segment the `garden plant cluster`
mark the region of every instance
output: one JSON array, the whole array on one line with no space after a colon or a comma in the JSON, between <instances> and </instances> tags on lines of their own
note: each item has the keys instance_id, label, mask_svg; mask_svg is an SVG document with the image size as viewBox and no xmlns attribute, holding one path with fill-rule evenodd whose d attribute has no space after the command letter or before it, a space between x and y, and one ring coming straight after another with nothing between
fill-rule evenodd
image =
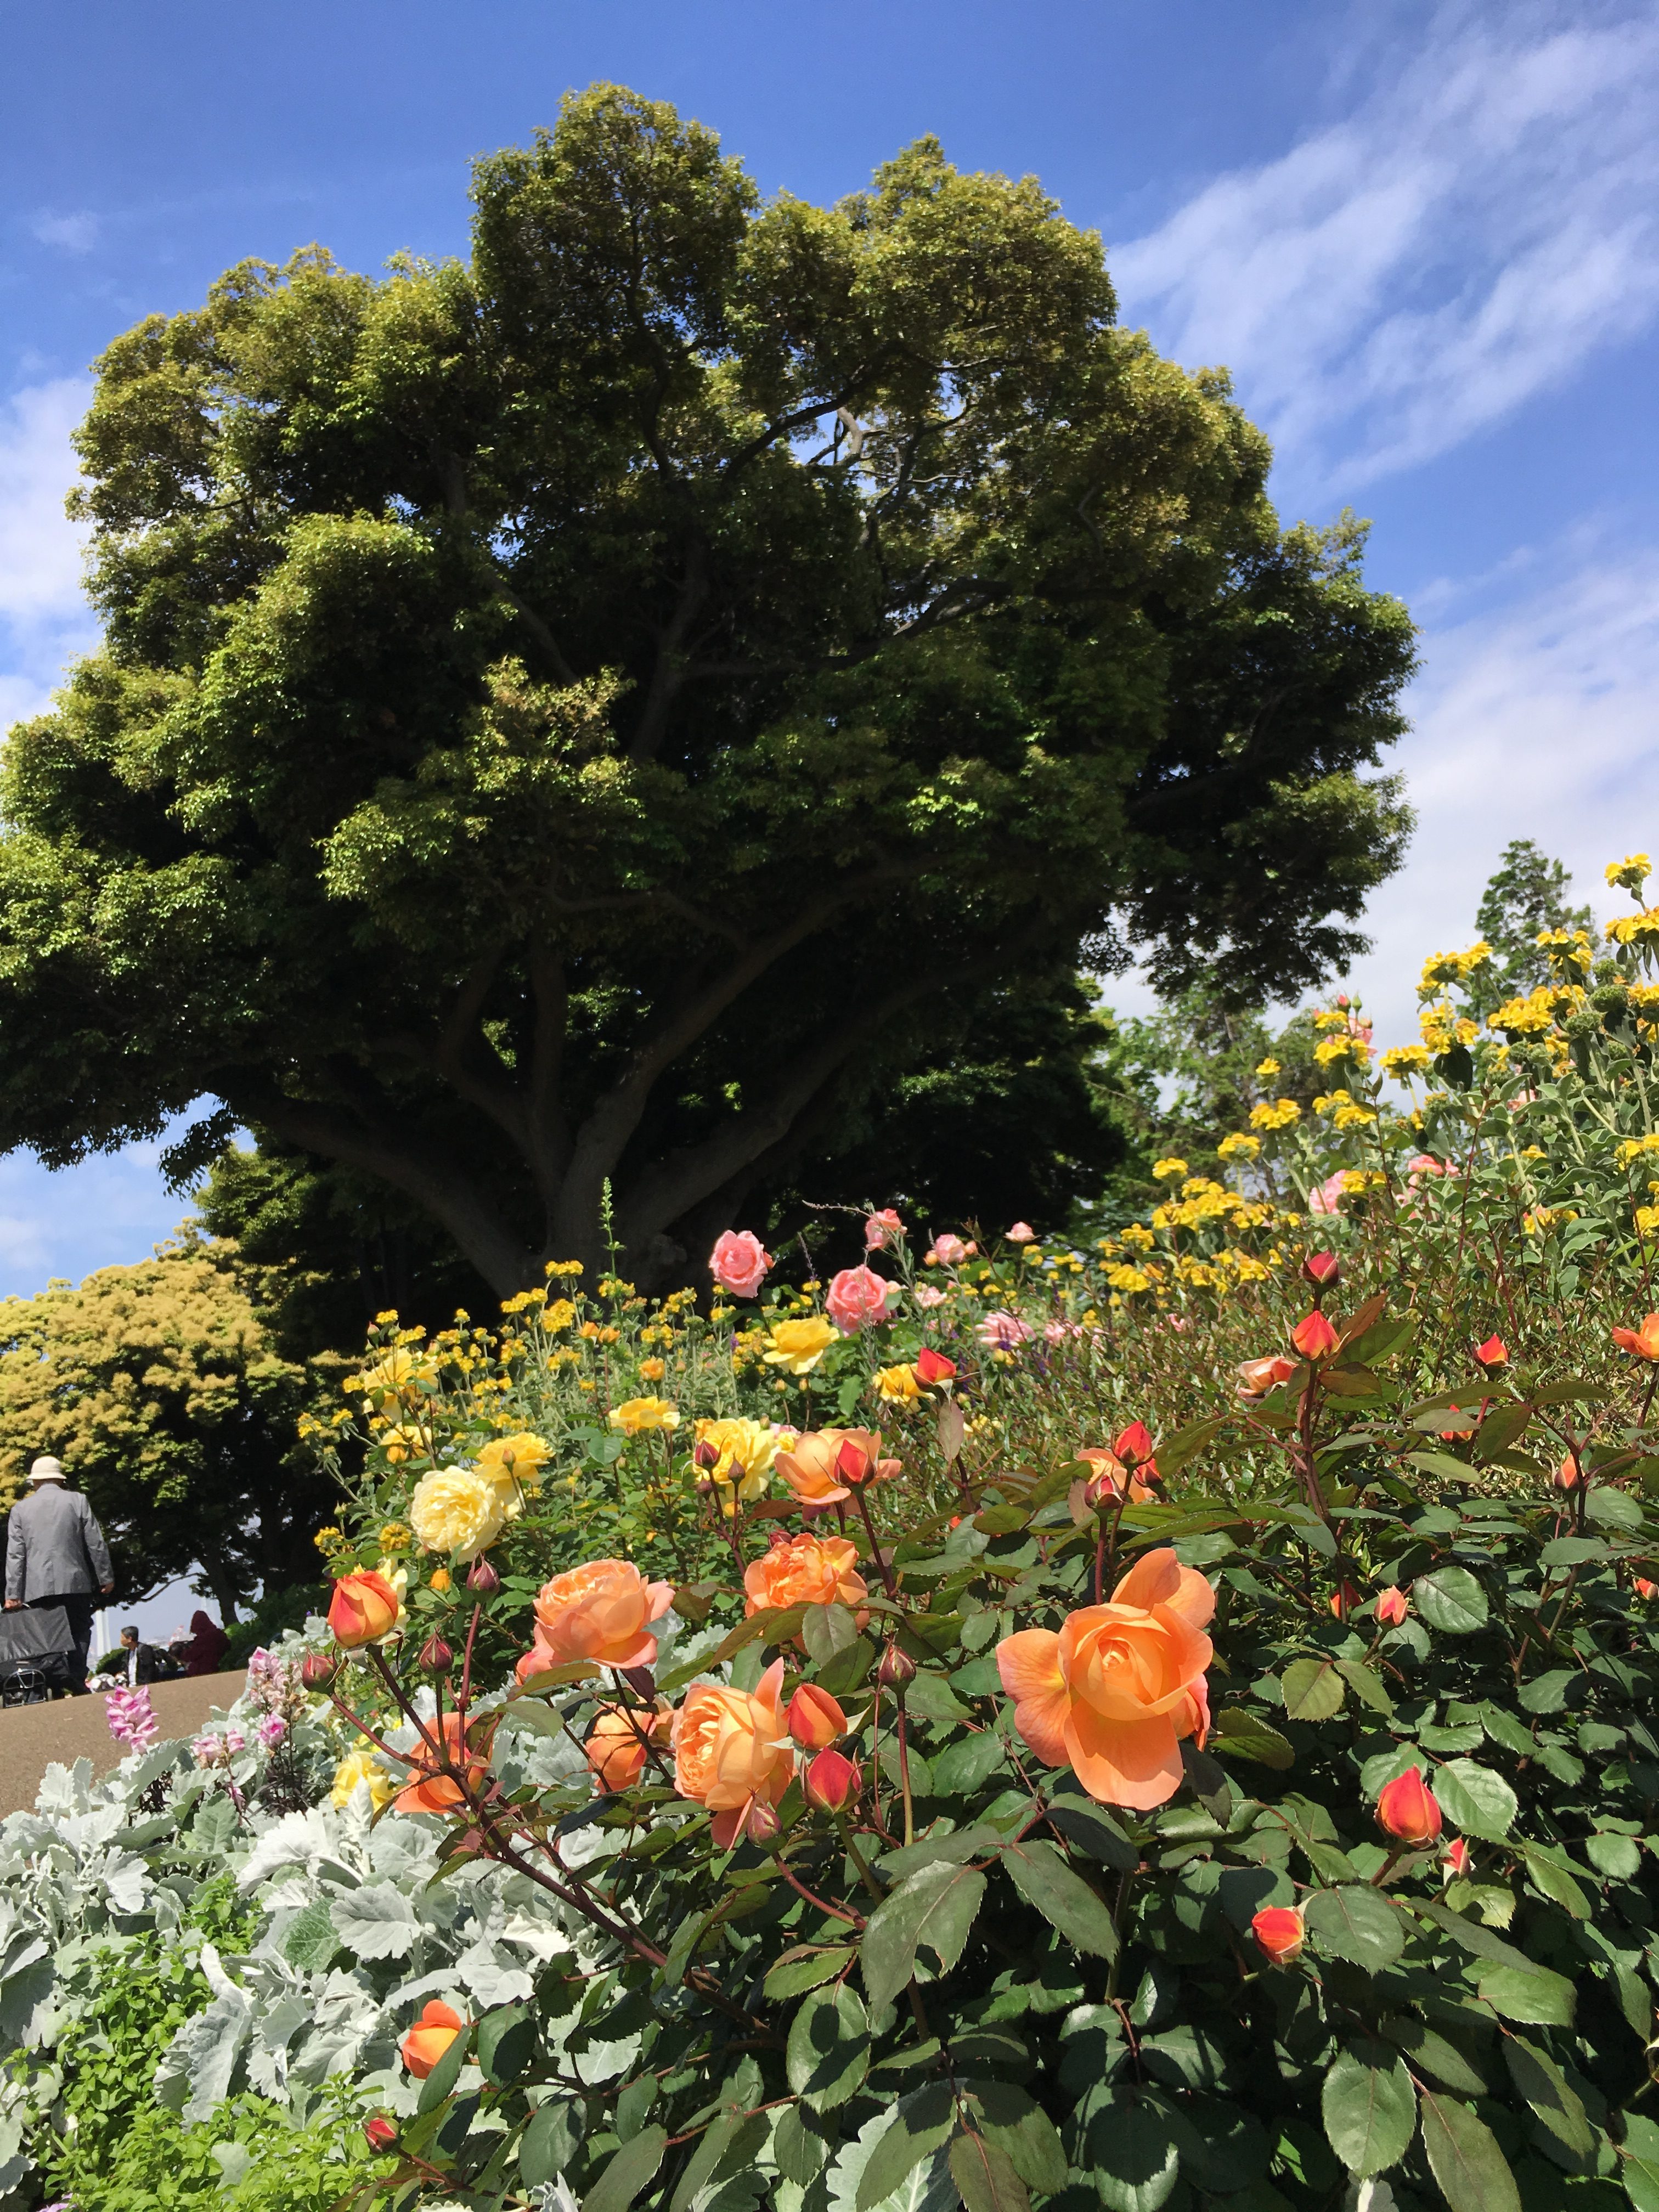
<instances>
[{"instance_id":1,"label":"garden plant cluster","mask_svg":"<svg viewBox=\"0 0 1659 2212\"><path fill-rule=\"evenodd\" d=\"M258 1661L244 1705L193 1745L139 1744L107 1784L55 1769L35 1812L0 1826L5 2203L766 2212L1659 2212L1655 2021L1659 1823L1659 1325L1658 914L1638 855L1608 871L1633 903L1603 942L1559 931L1549 985L1474 1015L1482 945L1425 964L1420 1041L1378 1054L1362 1009L1340 999L1316 1016L1327 1090L1304 1110L1260 1066L1258 1099L1213 1160L1159 1160L1158 1204L1098 1243L910 1223L902 1198L849 1225L864 1256L833 1268L734 1227L712 1254L713 1304L557 1264L489 1322L417 1331L383 1316L337 1414L309 1437L339 1480L327 1616Z\"/></svg>"}]
</instances>

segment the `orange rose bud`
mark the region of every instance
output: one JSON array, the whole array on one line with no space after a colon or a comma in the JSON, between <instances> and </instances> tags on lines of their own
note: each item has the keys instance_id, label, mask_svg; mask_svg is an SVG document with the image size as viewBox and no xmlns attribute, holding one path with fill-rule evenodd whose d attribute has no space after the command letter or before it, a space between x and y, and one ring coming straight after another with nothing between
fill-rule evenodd
<instances>
[{"instance_id":1,"label":"orange rose bud","mask_svg":"<svg viewBox=\"0 0 1659 2212\"><path fill-rule=\"evenodd\" d=\"M1493 1370L1505 1366L1510 1359L1507 1346L1498 1336L1493 1334L1475 1347L1474 1355L1477 1362L1484 1370Z\"/></svg>"},{"instance_id":2,"label":"orange rose bud","mask_svg":"<svg viewBox=\"0 0 1659 2212\"><path fill-rule=\"evenodd\" d=\"M1637 1594L1644 1601L1650 1601L1659 1591L1659 1584L1638 1576L1634 1580L1634 1588Z\"/></svg>"},{"instance_id":3,"label":"orange rose bud","mask_svg":"<svg viewBox=\"0 0 1659 2212\"><path fill-rule=\"evenodd\" d=\"M1443 1817L1438 1803L1424 1781L1420 1771L1413 1767L1386 1785L1380 1793L1376 1810L1377 1822L1385 1832L1401 1842L1418 1847L1433 1842L1442 1832Z\"/></svg>"},{"instance_id":4,"label":"orange rose bud","mask_svg":"<svg viewBox=\"0 0 1659 2212\"><path fill-rule=\"evenodd\" d=\"M1266 1908L1254 1914L1250 1927L1258 1944L1273 1966L1287 1966L1294 1963L1303 1952L1305 1933L1304 1916L1300 1909L1291 1905Z\"/></svg>"},{"instance_id":5,"label":"orange rose bud","mask_svg":"<svg viewBox=\"0 0 1659 2212\"><path fill-rule=\"evenodd\" d=\"M917 1378L924 1385L940 1383L953 1379L958 1372L957 1363L929 1346L923 1346L918 1353L915 1364Z\"/></svg>"},{"instance_id":6,"label":"orange rose bud","mask_svg":"<svg viewBox=\"0 0 1659 2212\"><path fill-rule=\"evenodd\" d=\"M355 1649L380 1640L396 1626L400 1608L397 1593L383 1577L371 1570L346 1574L337 1582L328 1613L328 1625L337 1642L344 1649Z\"/></svg>"},{"instance_id":7,"label":"orange rose bud","mask_svg":"<svg viewBox=\"0 0 1659 2212\"><path fill-rule=\"evenodd\" d=\"M1559 1464L1553 1478L1554 1486L1562 1491L1570 1492L1580 1487L1584 1480L1583 1470L1577 1455L1570 1452Z\"/></svg>"},{"instance_id":8,"label":"orange rose bud","mask_svg":"<svg viewBox=\"0 0 1659 2212\"><path fill-rule=\"evenodd\" d=\"M828 1748L819 1751L805 1768L802 1785L807 1803L816 1808L839 1814L856 1799L861 1786L861 1771L857 1763L838 1752Z\"/></svg>"},{"instance_id":9,"label":"orange rose bud","mask_svg":"<svg viewBox=\"0 0 1659 2212\"><path fill-rule=\"evenodd\" d=\"M394 2146L398 2139L398 2129L393 2120L386 2114L374 2114L364 2123L363 2134L371 2149L378 2154L384 2154Z\"/></svg>"},{"instance_id":10,"label":"orange rose bud","mask_svg":"<svg viewBox=\"0 0 1659 2212\"><path fill-rule=\"evenodd\" d=\"M1466 1840L1458 1837L1449 1844L1444 1856L1444 1864L1450 1876L1460 1877L1467 1874L1470 1861L1469 1848Z\"/></svg>"},{"instance_id":11,"label":"orange rose bud","mask_svg":"<svg viewBox=\"0 0 1659 2212\"><path fill-rule=\"evenodd\" d=\"M1346 1620L1351 1612L1360 1601L1360 1593L1352 1583L1344 1581L1328 1600L1329 1610L1338 1620Z\"/></svg>"},{"instance_id":12,"label":"orange rose bud","mask_svg":"<svg viewBox=\"0 0 1659 2212\"><path fill-rule=\"evenodd\" d=\"M1341 1271L1338 1256L1328 1250L1308 1255L1303 1264L1302 1272L1307 1280L1321 1290L1332 1286L1340 1281Z\"/></svg>"},{"instance_id":13,"label":"orange rose bud","mask_svg":"<svg viewBox=\"0 0 1659 2212\"><path fill-rule=\"evenodd\" d=\"M1115 1440L1112 1449L1115 1455L1127 1468L1134 1468L1151 1460L1155 1449L1153 1439L1144 1424L1137 1419L1121 1430Z\"/></svg>"},{"instance_id":14,"label":"orange rose bud","mask_svg":"<svg viewBox=\"0 0 1659 2212\"><path fill-rule=\"evenodd\" d=\"M1310 1363L1329 1358L1338 1344L1337 1333L1329 1321L1320 1310L1315 1309L1297 1324L1291 1334L1291 1340L1298 1352Z\"/></svg>"},{"instance_id":15,"label":"orange rose bud","mask_svg":"<svg viewBox=\"0 0 1659 2212\"><path fill-rule=\"evenodd\" d=\"M429 2075L466 2025L452 2008L440 2001L431 2000L402 2040L400 2050L405 2069L418 2080Z\"/></svg>"},{"instance_id":16,"label":"orange rose bud","mask_svg":"<svg viewBox=\"0 0 1659 2212\"><path fill-rule=\"evenodd\" d=\"M1273 1389L1290 1378L1296 1372L1296 1363L1280 1354L1240 1363L1237 1370L1241 1379L1237 1386L1239 1395L1251 1399L1264 1396Z\"/></svg>"},{"instance_id":17,"label":"orange rose bud","mask_svg":"<svg viewBox=\"0 0 1659 2212\"><path fill-rule=\"evenodd\" d=\"M836 1698L813 1683L803 1683L793 1695L787 1711L787 1727L793 1740L805 1751L822 1751L848 1732L848 1717Z\"/></svg>"},{"instance_id":18,"label":"orange rose bud","mask_svg":"<svg viewBox=\"0 0 1659 2212\"><path fill-rule=\"evenodd\" d=\"M1408 1610L1408 1601L1404 1591L1391 1586L1380 1593L1376 1601L1373 1613L1377 1621L1390 1626L1398 1626L1406 1620Z\"/></svg>"},{"instance_id":19,"label":"orange rose bud","mask_svg":"<svg viewBox=\"0 0 1659 2212\"><path fill-rule=\"evenodd\" d=\"M1626 1352L1650 1362L1659 1362L1659 1311L1646 1315L1638 1330L1614 1328L1611 1332L1613 1340L1617 1346Z\"/></svg>"},{"instance_id":20,"label":"orange rose bud","mask_svg":"<svg viewBox=\"0 0 1659 2212\"><path fill-rule=\"evenodd\" d=\"M871 1471L872 1457L860 1441L849 1435L842 1440L836 1455L836 1469L844 1481L856 1486L862 1485Z\"/></svg>"}]
</instances>

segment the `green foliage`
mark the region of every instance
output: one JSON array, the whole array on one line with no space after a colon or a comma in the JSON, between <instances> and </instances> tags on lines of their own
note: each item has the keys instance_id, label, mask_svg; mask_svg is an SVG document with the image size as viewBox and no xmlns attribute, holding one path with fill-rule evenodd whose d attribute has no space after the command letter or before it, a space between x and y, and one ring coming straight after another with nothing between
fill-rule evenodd
<instances>
[{"instance_id":1,"label":"green foliage","mask_svg":"<svg viewBox=\"0 0 1659 2212\"><path fill-rule=\"evenodd\" d=\"M1236 994L1311 980L1358 942L1348 925L1399 856L1407 811L1377 765L1413 658L1405 610L1362 587L1358 525L1280 532L1262 492L1268 452L1216 372L1188 377L1119 327L1098 239L1067 223L1032 181L960 173L924 138L832 209L760 196L707 130L605 85L566 100L554 131L477 165L471 261L350 275L319 250L229 270L195 311L148 318L106 350L80 446L104 647L7 746L0 864L0 1140L67 1161L218 1100L175 1153L180 1174L208 1162L240 1121L276 1147L383 1183L435 1222L500 1296L568 1254L597 1262L605 1180L630 1269L644 1282L683 1280L752 1194L786 1193L881 1086L938 1066L982 1003L1144 941L1171 981L1203 963ZM1100 1138L1084 1098L1067 1084L1052 1150L1090 1160ZM1017 1113L1053 1085L992 1064L982 1082ZM1054 1158L1030 1170L1037 1188L1060 1188L1073 1170Z\"/></svg>"},{"instance_id":2,"label":"green foliage","mask_svg":"<svg viewBox=\"0 0 1659 2212\"><path fill-rule=\"evenodd\" d=\"M1572 907L1566 902L1571 878L1559 861L1549 859L1531 839L1514 840L1504 848L1498 867L1486 884L1475 916L1475 934L1491 945L1494 957L1492 970L1481 973L1476 989L1482 1012L1491 1012L1507 998L1549 982L1552 972L1547 951L1537 941L1543 932L1591 930L1594 920L1589 906Z\"/></svg>"}]
</instances>

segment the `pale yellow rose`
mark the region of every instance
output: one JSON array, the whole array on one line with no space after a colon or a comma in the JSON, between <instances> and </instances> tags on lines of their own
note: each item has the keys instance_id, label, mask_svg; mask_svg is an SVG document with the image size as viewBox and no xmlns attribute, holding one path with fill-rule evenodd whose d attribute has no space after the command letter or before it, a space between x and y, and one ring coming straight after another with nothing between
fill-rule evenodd
<instances>
[{"instance_id":1,"label":"pale yellow rose","mask_svg":"<svg viewBox=\"0 0 1659 2212\"><path fill-rule=\"evenodd\" d=\"M825 1351L840 1339L840 1331L823 1316L815 1316L802 1319L783 1321L772 1327L769 1333L770 1348L763 1355L766 1363L787 1368L793 1375L803 1376L816 1367Z\"/></svg>"},{"instance_id":2,"label":"pale yellow rose","mask_svg":"<svg viewBox=\"0 0 1659 2212\"><path fill-rule=\"evenodd\" d=\"M368 1783L374 1808L377 1811L391 1802L398 1786L368 1747L362 1747L347 1753L336 1768L331 1791L331 1803L343 1809L349 1802L360 1781Z\"/></svg>"},{"instance_id":3,"label":"pale yellow rose","mask_svg":"<svg viewBox=\"0 0 1659 2212\"><path fill-rule=\"evenodd\" d=\"M678 1425L680 1417L677 1407L669 1401L656 1397L646 1396L626 1401L611 1410L609 1418L611 1426L630 1437L646 1431L671 1429Z\"/></svg>"},{"instance_id":4,"label":"pale yellow rose","mask_svg":"<svg viewBox=\"0 0 1659 2212\"><path fill-rule=\"evenodd\" d=\"M501 1489L487 1471L469 1466L437 1469L422 1478L411 1498L409 1519L424 1550L454 1554L463 1560L471 1560L495 1540L507 1516Z\"/></svg>"}]
</instances>

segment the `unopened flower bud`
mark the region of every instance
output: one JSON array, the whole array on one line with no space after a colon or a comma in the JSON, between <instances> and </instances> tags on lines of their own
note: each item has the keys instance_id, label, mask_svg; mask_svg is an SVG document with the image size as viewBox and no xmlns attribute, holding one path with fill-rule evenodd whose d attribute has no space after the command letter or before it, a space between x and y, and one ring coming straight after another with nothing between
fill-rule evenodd
<instances>
[{"instance_id":1,"label":"unopened flower bud","mask_svg":"<svg viewBox=\"0 0 1659 2212\"><path fill-rule=\"evenodd\" d=\"M1145 1424L1137 1419L1124 1427L1115 1437L1112 1449L1116 1458L1132 1470L1151 1460L1155 1449L1153 1440Z\"/></svg>"},{"instance_id":2,"label":"unopened flower bud","mask_svg":"<svg viewBox=\"0 0 1659 2212\"><path fill-rule=\"evenodd\" d=\"M1413 1767L1382 1789L1376 1810L1378 1824L1387 1834L1407 1844L1419 1846L1434 1841L1441 1834L1443 1821L1441 1808L1417 1767Z\"/></svg>"},{"instance_id":3,"label":"unopened flower bud","mask_svg":"<svg viewBox=\"0 0 1659 2212\"><path fill-rule=\"evenodd\" d=\"M302 1685L307 1691L316 1693L326 1692L335 1680L338 1671L338 1662L331 1654L308 1653L301 1662L301 1675Z\"/></svg>"},{"instance_id":4,"label":"unopened flower bud","mask_svg":"<svg viewBox=\"0 0 1659 2212\"><path fill-rule=\"evenodd\" d=\"M924 1385L932 1385L951 1381L959 1371L956 1362L932 1347L924 1346L918 1352L915 1364L917 1378Z\"/></svg>"},{"instance_id":5,"label":"unopened flower bud","mask_svg":"<svg viewBox=\"0 0 1659 2212\"><path fill-rule=\"evenodd\" d=\"M1336 1255L1328 1251L1321 1251L1305 1256L1301 1272L1305 1279L1319 1291L1335 1285L1340 1280L1340 1263Z\"/></svg>"},{"instance_id":6,"label":"unopened flower bud","mask_svg":"<svg viewBox=\"0 0 1659 2212\"><path fill-rule=\"evenodd\" d=\"M1334 1350L1338 1342L1337 1333L1323 1313L1316 1309L1297 1323L1291 1332L1291 1341L1304 1358L1314 1362L1327 1358Z\"/></svg>"},{"instance_id":7,"label":"unopened flower bud","mask_svg":"<svg viewBox=\"0 0 1659 2212\"><path fill-rule=\"evenodd\" d=\"M914 1680L917 1671L916 1663L897 1644L890 1644L884 1655L878 1669L877 1680L880 1686L890 1689L902 1689Z\"/></svg>"},{"instance_id":8,"label":"unopened flower bud","mask_svg":"<svg viewBox=\"0 0 1659 2212\"><path fill-rule=\"evenodd\" d=\"M1383 1589L1376 1598L1374 1608L1375 1618L1380 1623L1389 1626L1398 1626L1406 1620L1408 1610L1408 1601L1405 1592L1397 1587L1391 1586Z\"/></svg>"},{"instance_id":9,"label":"unopened flower bud","mask_svg":"<svg viewBox=\"0 0 1659 2212\"><path fill-rule=\"evenodd\" d=\"M750 1841L762 1844L769 1840L779 1832L781 1824L775 1808L758 1796L751 1802L744 1824L745 1834Z\"/></svg>"},{"instance_id":10,"label":"unopened flower bud","mask_svg":"<svg viewBox=\"0 0 1659 2212\"><path fill-rule=\"evenodd\" d=\"M397 2143L398 2132L395 2122L386 2114L378 2113L369 2117L363 2124L363 2134L372 2151L383 2155Z\"/></svg>"},{"instance_id":11,"label":"unopened flower bud","mask_svg":"<svg viewBox=\"0 0 1659 2212\"><path fill-rule=\"evenodd\" d=\"M856 1799L861 1787L861 1771L857 1763L833 1748L820 1751L807 1765L802 1781L803 1792L809 1805L836 1814L843 1811Z\"/></svg>"},{"instance_id":12,"label":"unopened flower bud","mask_svg":"<svg viewBox=\"0 0 1659 2212\"><path fill-rule=\"evenodd\" d=\"M1443 1863L1450 1877L1462 1877L1467 1875L1470 1863L1470 1851L1467 1841L1460 1837L1453 1840L1447 1848Z\"/></svg>"},{"instance_id":13,"label":"unopened flower bud","mask_svg":"<svg viewBox=\"0 0 1659 2212\"><path fill-rule=\"evenodd\" d=\"M707 1471L718 1466L720 1455L718 1447L706 1439L699 1439L694 1445L692 1455L694 1464L700 1469Z\"/></svg>"},{"instance_id":14,"label":"unopened flower bud","mask_svg":"<svg viewBox=\"0 0 1659 2212\"><path fill-rule=\"evenodd\" d=\"M834 1697L815 1684L804 1683L795 1691L787 1711L787 1723L791 1736L802 1749L817 1752L824 1748L848 1732L848 1716Z\"/></svg>"},{"instance_id":15,"label":"unopened flower bud","mask_svg":"<svg viewBox=\"0 0 1659 2212\"><path fill-rule=\"evenodd\" d=\"M1256 1941L1273 1965L1281 1966L1292 1965L1303 1952L1305 1931L1303 1911L1294 1906L1266 1907L1254 1915L1250 1927Z\"/></svg>"},{"instance_id":16,"label":"unopened flower bud","mask_svg":"<svg viewBox=\"0 0 1659 2212\"><path fill-rule=\"evenodd\" d=\"M1507 1347L1501 1339L1494 1334L1475 1347L1474 1356L1480 1365L1489 1371L1501 1368L1508 1364L1509 1357Z\"/></svg>"},{"instance_id":17,"label":"unopened flower bud","mask_svg":"<svg viewBox=\"0 0 1659 2212\"><path fill-rule=\"evenodd\" d=\"M467 1577L466 1588L480 1598L495 1595L501 1588L501 1577L486 1555L481 1554L473 1563Z\"/></svg>"},{"instance_id":18,"label":"unopened flower bud","mask_svg":"<svg viewBox=\"0 0 1659 2212\"><path fill-rule=\"evenodd\" d=\"M422 1671L436 1674L447 1674L453 1663L453 1656L451 1646L435 1632L422 1647L418 1655L417 1664Z\"/></svg>"}]
</instances>

